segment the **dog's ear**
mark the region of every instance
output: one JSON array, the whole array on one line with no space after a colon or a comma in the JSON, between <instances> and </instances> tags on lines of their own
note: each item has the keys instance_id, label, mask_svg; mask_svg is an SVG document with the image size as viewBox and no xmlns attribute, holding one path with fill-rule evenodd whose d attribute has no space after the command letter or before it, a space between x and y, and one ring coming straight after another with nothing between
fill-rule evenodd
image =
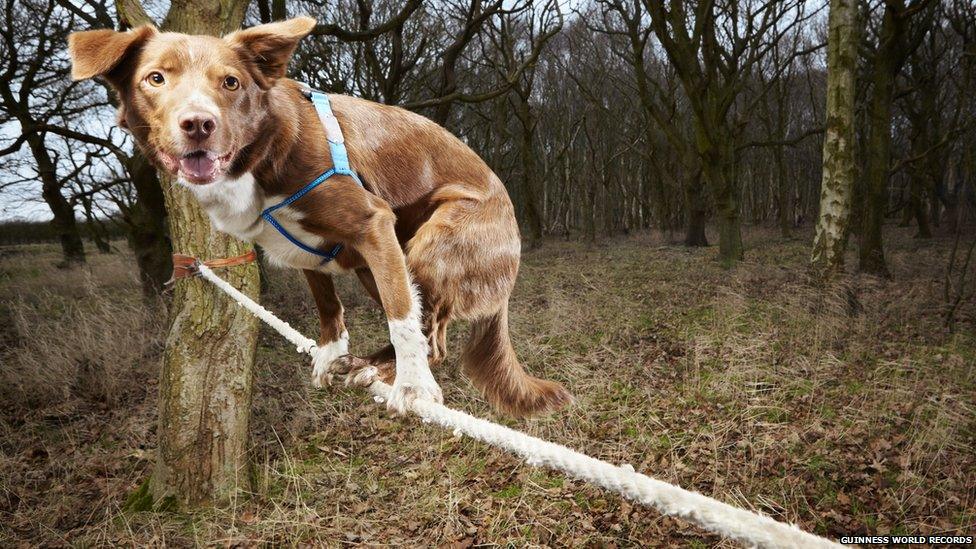
<instances>
[{"instance_id":1,"label":"dog's ear","mask_svg":"<svg viewBox=\"0 0 976 549\"><path fill-rule=\"evenodd\" d=\"M102 76L118 89L125 74L123 60L135 51L158 32L155 28L149 25L144 25L126 32L118 32L111 30L93 30L72 33L68 39L69 52L72 62L72 76L74 80L79 80Z\"/></svg>"},{"instance_id":2,"label":"dog's ear","mask_svg":"<svg viewBox=\"0 0 976 549\"><path fill-rule=\"evenodd\" d=\"M257 68L263 78L270 81L283 77L286 71L287 65L299 41L314 29L316 22L312 17L298 17L284 21L261 25L229 34L224 38L228 43ZM258 82L265 85L269 82Z\"/></svg>"}]
</instances>

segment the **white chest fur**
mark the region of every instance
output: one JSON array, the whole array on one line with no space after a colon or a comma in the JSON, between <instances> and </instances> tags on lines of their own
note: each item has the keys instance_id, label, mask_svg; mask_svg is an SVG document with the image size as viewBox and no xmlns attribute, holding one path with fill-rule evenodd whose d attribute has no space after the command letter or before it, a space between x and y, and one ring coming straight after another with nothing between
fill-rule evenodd
<instances>
[{"instance_id":1,"label":"white chest fur","mask_svg":"<svg viewBox=\"0 0 976 549\"><path fill-rule=\"evenodd\" d=\"M322 258L306 252L295 245L261 217L261 211L284 200L284 196L267 197L249 172L235 179L224 178L205 185L185 184L194 194L216 229L246 241L257 243L264 251L270 263L276 266L335 272L342 271L334 261L321 265ZM274 218L294 237L308 246L317 247L323 245L323 239L306 231L300 226L301 214L295 209L285 207L274 211Z\"/></svg>"}]
</instances>

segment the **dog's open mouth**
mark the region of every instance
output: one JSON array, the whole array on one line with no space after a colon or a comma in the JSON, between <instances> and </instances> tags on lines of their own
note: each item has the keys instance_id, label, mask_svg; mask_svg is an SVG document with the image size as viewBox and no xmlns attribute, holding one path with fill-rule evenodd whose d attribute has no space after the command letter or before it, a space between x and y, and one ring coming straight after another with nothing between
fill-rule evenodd
<instances>
[{"instance_id":1,"label":"dog's open mouth","mask_svg":"<svg viewBox=\"0 0 976 549\"><path fill-rule=\"evenodd\" d=\"M221 155L209 150L197 150L185 154L178 159L178 171L186 181L196 184L205 184L214 181L226 168L232 157L232 153Z\"/></svg>"}]
</instances>

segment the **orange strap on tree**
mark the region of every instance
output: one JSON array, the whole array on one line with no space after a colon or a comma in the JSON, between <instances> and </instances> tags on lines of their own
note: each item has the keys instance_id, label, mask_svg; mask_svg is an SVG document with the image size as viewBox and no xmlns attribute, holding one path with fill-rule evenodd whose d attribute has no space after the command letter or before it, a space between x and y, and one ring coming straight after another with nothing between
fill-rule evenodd
<instances>
[{"instance_id":1,"label":"orange strap on tree","mask_svg":"<svg viewBox=\"0 0 976 549\"><path fill-rule=\"evenodd\" d=\"M252 249L246 253L236 257L216 259L200 262L197 258L190 256L176 253L172 254L173 262L173 272L171 278L166 284L173 284L176 280L187 277L199 275L199 265L204 265L211 268L219 268L236 266L245 264L256 260L257 256L255 249Z\"/></svg>"}]
</instances>

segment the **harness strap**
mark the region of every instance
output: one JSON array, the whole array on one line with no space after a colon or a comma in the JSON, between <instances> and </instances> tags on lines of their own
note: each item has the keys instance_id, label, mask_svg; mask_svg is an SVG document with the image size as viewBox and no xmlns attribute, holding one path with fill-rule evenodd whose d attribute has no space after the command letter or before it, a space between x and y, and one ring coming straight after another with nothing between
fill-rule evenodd
<instances>
[{"instance_id":1,"label":"harness strap","mask_svg":"<svg viewBox=\"0 0 976 549\"><path fill-rule=\"evenodd\" d=\"M335 172L349 175L353 174L350 165L347 152L344 143L344 137L339 123L332 110L328 95L310 90L309 95L323 125L329 145Z\"/></svg>"},{"instance_id":2,"label":"harness strap","mask_svg":"<svg viewBox=\"0 0 976 549\"><path fill-rule=\"evenodd\" d=\"M328 179L336 175L351 176L361 187L363 185L357 174L351 169L343 135L339 123L332 110L328 95L322 92L308 89L306 95L314 106L323 125L329 146L334 167L320 175L301 189L281 202L265 209L260 215L267 222L291 243L306 252L323 258L321 264L327 263L333 260L342 249L342 244L337 244L330 250L325 252L304 243L286 230L272 215L276 210L288 206L301 198Z\"/></svg>"}]
</instances>

